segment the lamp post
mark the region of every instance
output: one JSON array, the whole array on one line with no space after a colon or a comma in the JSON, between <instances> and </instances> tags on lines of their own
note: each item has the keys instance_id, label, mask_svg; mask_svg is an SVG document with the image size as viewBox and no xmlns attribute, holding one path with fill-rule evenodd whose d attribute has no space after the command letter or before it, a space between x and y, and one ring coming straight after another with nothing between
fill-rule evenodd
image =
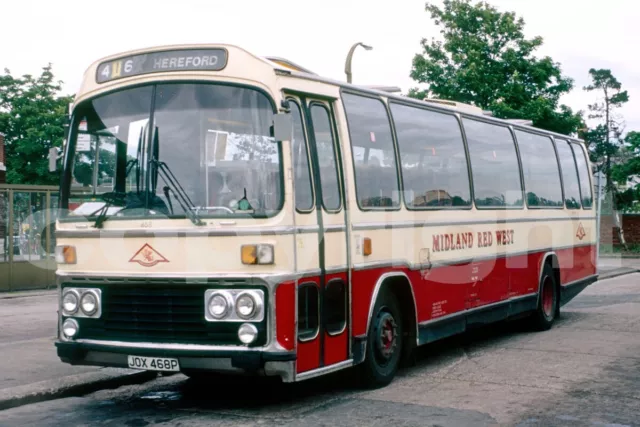
<instances>
[{"instance_id":1,"label":"lamp post","mask_svg":"<svg viewBox=\"0 0 640 427\"><path fill-rule=\"evenodd\" d=\"M364 44L361 42L360 42L353 44L349 51L346 59L345 66L345 73L347 78L347 82L350 83L352 82L352 73L351 69L352 59L355 49L359 46L361 46L366 50L372 50L372 47Z\"/></svg>"}]
</instances>

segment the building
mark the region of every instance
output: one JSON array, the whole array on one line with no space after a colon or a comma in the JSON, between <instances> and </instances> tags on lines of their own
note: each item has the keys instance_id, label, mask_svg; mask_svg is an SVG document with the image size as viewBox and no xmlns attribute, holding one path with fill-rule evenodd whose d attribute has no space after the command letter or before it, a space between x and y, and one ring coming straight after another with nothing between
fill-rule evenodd
<instances>
[{"instance_id":1,"label":"building","mask_svg":"<svg viewBox=\"0 0 640 427\"><path fill-rule=\"evenodd\" d=\"M5 153L4 134L0 132L0 184L6 183L6 166Z\"/></svg>"}]
</instances>

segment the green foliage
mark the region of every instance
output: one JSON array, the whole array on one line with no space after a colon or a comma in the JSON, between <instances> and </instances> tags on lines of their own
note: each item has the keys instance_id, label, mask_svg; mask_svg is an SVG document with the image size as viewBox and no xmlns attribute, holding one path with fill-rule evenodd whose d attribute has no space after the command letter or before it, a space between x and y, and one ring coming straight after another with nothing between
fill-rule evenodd
<instances>
[{"instance_id":1,"label":"green foliage","mask_svg":"<svg viewBox=\"0 0 640 427\"><path fill-rule=\"evenodd\" d=\"M632 153L640 142L638 135L634 132L627 135L628 145L623 137L624 123L616 111L630 100L627 91L622 90L622 85L609 69L592 69L588 71L592 82L583 88L586 92L597 92L599 96L595 103L589 105L589 119L597 119L597 125L587 130L584 137L590 153L591 160L597 164L597 169L605 175L605 191L612 194L616 209L621 210L627 210L633 207L633 201L638 199L638 191L634 188L619 194L613 182L626 183L629 176L640 168L640 164Z\"/></svg>"},{"instance_id":2,"label":"green foliage","mask_svg":"<svg viewBox=\"0 0 640 427\"><path fill-rule=\"evenodd\" d=\"M562 75L560 66L549 57L537 58L533 53L544 43L541 37L527 39L524 34L524 21L512 12L501 12L484 2L473 4L468 0L444 0L443 8L427 3L426 8L434 21L441 29L443 41L422 39L423 53L415 55L410 76L417 82L428 84L428 90L410 89L409 96L421 99L427 97L453 100L478 106L501 118L531 119L536 127L567 134L575 133L584 125L580 112L575 113L567 106L559 104L560 97L572 89L573 80Z\"/></svg>"},{"instance_id":3,"label":"green foliage","mask_svg":"<svg viewBox=\"0 0 640 427\"><path fill-rule=\"evenodd\" d=\"M64 134L64 126L68 105L72 101L72 97L58 95L61 89L61 82L55 82L50 63L43 70L40 76L25 75L21 77L13 77L8 69L0 77L0 131L5 133L7 173L7 182L15 184L59 184L59 174L48 172L48 148L61 146Z\"/></svg>"}]
</instances>

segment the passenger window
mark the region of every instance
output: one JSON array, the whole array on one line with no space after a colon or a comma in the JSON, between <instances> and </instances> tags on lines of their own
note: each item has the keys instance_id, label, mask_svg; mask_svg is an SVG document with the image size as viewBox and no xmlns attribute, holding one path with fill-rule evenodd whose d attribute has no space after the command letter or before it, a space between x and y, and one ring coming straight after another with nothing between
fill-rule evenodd
<instances>
[{"instance_id":1,"label":"passenger window","mask_svg":"<svg viewBox=\"0 0 640 427\"><path fill-rule=\"evenodd\" d=\"M573 143L571 145L576 161L580 185L580 190L583 209L591 209L593 201L592 196L592 189L586 156L584 151L580 145Z\"/></svg>"},{"instance_id":2,"label":"passenger window","mask_svg":"<svg viewBox=\"0 0 640 427\"><path fill-rule=\"evenodd\" d=\"M516 134L524 178L525 193L527 198L527 207L557 207L562 208L563 204L559 165L552 141L549 137L534 134L518 130Z\"/></svg>"},{"instance_id":3,"label":"passenger window","mask_svg":"<svg viewBox=\"0 0 640 427\"><path fill-rule=\"evenodd\" d=\"M476 120L464 119L464 126L468 143L473 180L474 195L476 206L488 208L505 207L518 207L523 206L522 189L519 165L514 141L510 131L507 127L481 122Z\"/></svg>"},{"instance_id":4,"label":"passenger window","mask_svg":"<svg viewBox=\"0 0 640 427\"><path fill-rule=\"evenodd\" d=\"M313 283L307 283L300 286L298 290L298 336L299 340L304 341L312 339L317 335L319 328L319 292L317 286Z\"/></svg>"},{"instance_id":5,"label":"passenger window","mask_svg":"<svg viewBox=\"0 0 640 427\"><path fill-rule=\"evenodd\" d=\"M399 208L399 186L396 162L396 158L389 119L385 106L381 100L347 93L343 93L342 97L347 118L354 164L355 182L358 205L361 209L376 208Z\"/></svg>"},{"instance_id":6,"label":"passenger window","mask_svg":"<svg viewBox=\"0 0 640 427\"><path fill-rule=\"evenodd\" d=\"M325 210L332 211L338 211L341 207L341 199L339 185L339 178L337 168L337 159L330 118L328 110L323 106L315 104L311 106L311 113L312 119L319 165L319 173L322 192L322 200Z\"/></svg>"},{"instance_id":7,"label":"passenger window","mask_svg":"<svg viewBox=\"0 0 640 427\"><path fill-rule=\"evenodd\" d=\"M324 306L324 310L325 314L324 318L326 322L326 330L328 334L333 335L341 333L345 329L346 325L347 303L345 283L341 280L334 280L329 282L325 289Z\"/></svg>"},{"instance_id":8,"label":"passenger window","mask_svg":"<svg viewBox=\"0 0 640 427\"><path fill-rule=\"evenodd\" d=\"M578 209L581 207L579 182L573 152L567 141L563 140L556 140L556 145L561 165L564 188L565 204L568 209Z\"/></svg>"},{"instance_id":9,"label":"passenger window","mask_svg":"<svg viewBox=\"0 0 640 427\"><path fill-rule=\"evenodd\" d=\"M313 209L314 200L311 179L311 173L308 158L308 149L305 137L300 106L296 102L290 101L291 113L293 124L293 140L291 145L291 149L293 154L294 181L295 201L296 209L300 211L309 211Z\"/></svg>"},{"instance_id":10,"label":"passenger window","mask_svg":"<svg viewBox=\"0 0 640 427\"><path fill-rule=\"evenodd\" d=\"M459 123L453 115L392 103L391 112L396 130L403 181L404 198L407 207L415 209L445 207L467 207L471 206L470 186L466 153Z\"/></svg>"}]
</instances>

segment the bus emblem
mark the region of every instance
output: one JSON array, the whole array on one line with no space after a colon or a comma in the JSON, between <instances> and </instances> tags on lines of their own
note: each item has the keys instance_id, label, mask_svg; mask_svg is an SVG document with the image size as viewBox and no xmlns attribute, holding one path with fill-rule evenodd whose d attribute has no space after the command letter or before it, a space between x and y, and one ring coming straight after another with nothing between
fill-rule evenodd
<instances>
[{"instance_id":1,"label":"bus emblem","mask_svg":"<svg viewBox=\"0 0 640 427\"><path fill-rule=\"evenodd\" d=\"M578 228L576 235L576 238L577 236L579 240L581 240L585 237L586 233L582 224L580 222Z\"/></svg>"},{"instance_id":2,"label":"bus emblem","mask_svg":"<svg viewBox=\"0 0 640 427\"><path fill-rule=\"evenodd\" d=\"M145 267L151 267L156 265L162 262L169 262L168 260L148 244L143 245L129 261L137 263Z\"/></svg>"}]
</instances>

